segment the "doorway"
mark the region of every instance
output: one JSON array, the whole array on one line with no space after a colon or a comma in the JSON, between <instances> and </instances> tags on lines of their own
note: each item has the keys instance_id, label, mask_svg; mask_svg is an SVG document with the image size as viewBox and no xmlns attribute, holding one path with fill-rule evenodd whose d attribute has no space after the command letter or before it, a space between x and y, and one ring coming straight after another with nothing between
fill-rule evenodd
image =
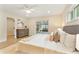
<instances>
[{"instance_id":1,"label":"doorway","mask_svg":"<svg viewBox=\"0 0 79 59\"><path fill-rule=\"evenodd\" d=\"M10 42L14 42L15 34L14 36L15 26L15 22L14 18L8 17L7 18L7 41Z\"/></svg>"}]
</instances>

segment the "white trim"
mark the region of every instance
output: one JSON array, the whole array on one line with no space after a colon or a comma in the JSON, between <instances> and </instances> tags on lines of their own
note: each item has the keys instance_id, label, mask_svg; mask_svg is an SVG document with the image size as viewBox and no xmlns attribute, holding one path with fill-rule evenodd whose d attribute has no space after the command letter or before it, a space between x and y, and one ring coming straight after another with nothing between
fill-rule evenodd
<instances>
[{"instance_id":1,"label":"white trim","mask_svg":"<svg viewBox=\"0 0 79 59\"><path fill-rule=\"evenodd\" d=\"M77 34L76 37L76 49L79 50L79 34Z\"/></svg>"},{"instance_id":2,"label":"white trim","mask_svg":"<svg viewBox=\"0 0 79 59\"><path fill-rule=\"evenodd\" d=\"M17 26L17 20L15 18L15 27L14 34L15 40L17 38L16 34L18 33L16 32Z\"/></svg>"}]
</instances>

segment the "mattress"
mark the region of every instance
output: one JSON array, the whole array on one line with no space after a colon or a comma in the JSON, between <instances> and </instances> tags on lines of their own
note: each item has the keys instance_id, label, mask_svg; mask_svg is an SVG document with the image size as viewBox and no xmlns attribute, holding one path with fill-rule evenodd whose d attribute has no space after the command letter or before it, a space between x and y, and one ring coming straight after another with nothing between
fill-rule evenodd
<instances>
[{"instance_id":1,"label":"mattress","mask_svg":"<svg viewBox=\"0 0 79 59\"><path fill-rule=\"evenodd\" d=\"M55 41L50 42L47 37L50 35L48 34L44 34L41 33L37 34L27 38L22 39L24 40L19 41L19 43L32 45L35 46L45 48L52 50L53 50L64 53L73 53L71 51L64 47L64 45L59 42L60 43L53 42Z\"/></svg>"}]
</instances>

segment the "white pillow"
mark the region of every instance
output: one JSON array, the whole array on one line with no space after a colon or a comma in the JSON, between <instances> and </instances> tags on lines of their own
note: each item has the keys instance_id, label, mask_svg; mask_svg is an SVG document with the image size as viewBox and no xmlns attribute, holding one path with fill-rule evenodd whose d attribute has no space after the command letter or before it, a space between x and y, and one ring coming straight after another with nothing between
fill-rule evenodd
<instances>
[{"instance_id":1,"label":"white pillow","mask_svg":"<svg viewBox=\"0 0 79 59\"><path fill-rule=\"evenodd\" d=\"M52 37L53 33L52 31L50 35L51 35Z\"/></svg>"},{"instance_id":2,"label":"white pillow","mask_svg":"<svg viewBox=\"0 0 79 59\"><path fill-rule=\"evenodd\" d=\"M74 35L69 34L65 32L61 29L58 29L58 33L60 34L60 43L64 45L63 46L70 50L70 51L74 51L75 49L75 44L76 36Z\"/></svg>"},{"instance_id":3,"label":"white pillow","mask_svg":"<svg viewBox=\"0 0 79 59\"><path fill-rule=\"evenodd\" d=\"M60 36L60 43L63 44L65 39L66 34L62 29L58 29L58 32Z\"/></svg>"},{"instance_id":4,"label":"white pillow","mask_svg":"<svg viewBox=\"0 0 79 59\"><path fill-rule=\"evenodd\" d=\"M64 42L64 46L71 51L74 51L75 49L75 43L76 37L77 36L73 35L66 33L65 39Z\"/></svg>"}]
</instances>

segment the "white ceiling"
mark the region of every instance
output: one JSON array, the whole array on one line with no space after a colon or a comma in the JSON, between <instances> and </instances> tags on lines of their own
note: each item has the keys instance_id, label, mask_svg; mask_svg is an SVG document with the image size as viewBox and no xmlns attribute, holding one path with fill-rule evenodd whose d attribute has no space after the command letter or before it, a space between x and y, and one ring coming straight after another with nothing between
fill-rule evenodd
<instances>
[{"instance_id":1,"label":"white ceiling","mask_svg":"<svg viewBox=\"0 0 79 59\"><path fill-rule=\"evenodd\" d=\"M69 5L63 4L33 4L35 5L31 4L27 5L26 3L26 5L22 4L4 4L6 5L0 5L1 6L2 6L3 10L9 13L12 13L20 16L27 17L31 17L44 16L57 15L61 14L64 10L66 7L67 6ZM24 6L28 7L30 9L34 9L31 14L30 12L29 14L25 12L26 8L24 8ZM48 12L49 10L49 14Z\"/></svg>"}]
</instances>

